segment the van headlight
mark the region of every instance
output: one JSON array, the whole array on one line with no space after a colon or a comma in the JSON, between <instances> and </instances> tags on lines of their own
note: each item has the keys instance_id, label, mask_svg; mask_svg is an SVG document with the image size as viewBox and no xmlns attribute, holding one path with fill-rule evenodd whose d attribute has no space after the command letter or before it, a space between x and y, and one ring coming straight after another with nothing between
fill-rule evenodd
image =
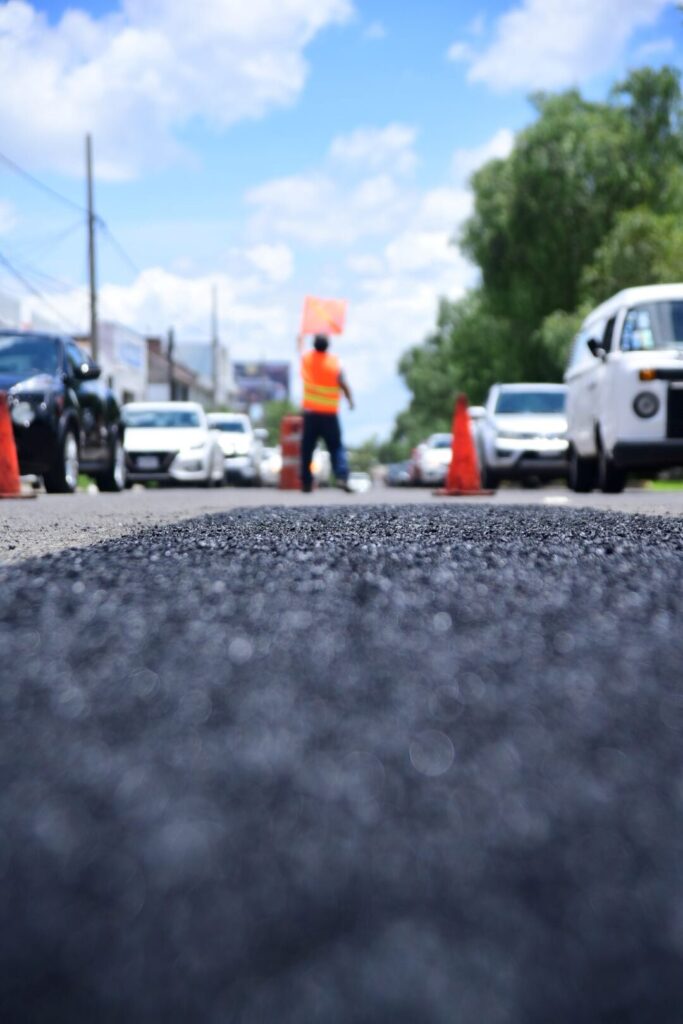
<instances>
[{"instance_id":1,"label":"van headlight","mask_svg":"<svg viewBox=\"0 0 683 1024\"><path fill-rule=\"evenodd\" d=\"M645 391L638 394L633 401L633 409L638 416L645 419L654 417L660 408L660 402L658 397L654 393Z\"/></svg>"}]
</instances>

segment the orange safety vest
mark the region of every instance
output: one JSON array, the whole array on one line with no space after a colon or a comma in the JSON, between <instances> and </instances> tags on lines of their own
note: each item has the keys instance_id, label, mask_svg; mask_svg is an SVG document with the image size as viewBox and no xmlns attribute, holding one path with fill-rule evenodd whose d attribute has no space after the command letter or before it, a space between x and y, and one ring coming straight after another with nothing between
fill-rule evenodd
<instances>
[{"instance_id":1,"label":"orange safety vest","mask_svg":"<svg viewBox=\"0 0 683 1024\"><path fill-rule=\"evenodd\" d=\"M322 353L314 349L306 352L302 357L301 370L304 389L303 406L304 410L334 414L338 411L341 393L339 379L341 370L339 361L337 357L326 352Z\"/></svg>"}]
</instances>

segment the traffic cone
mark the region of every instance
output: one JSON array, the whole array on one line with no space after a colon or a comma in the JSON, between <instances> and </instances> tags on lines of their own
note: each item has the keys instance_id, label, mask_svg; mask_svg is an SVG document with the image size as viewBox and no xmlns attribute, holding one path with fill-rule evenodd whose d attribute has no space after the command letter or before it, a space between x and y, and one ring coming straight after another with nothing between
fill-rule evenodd
<instances>
[{"instance_id":1,"label":"traffic cone","mask_svg":"<svg viewBox=\"0 0 683 1024\"><path fill-rule=\"evenodd\" d=\"M33 493L24 495L21 490L18 461L14 436L6 394L0 392L0 499L7 498L13 498L36 497Z\"/></svg>"},{"instance_id":2,"label":"traffic cone","mask_svg":"<svg viewBox=\"0 0 683 1024\"><path fill-rule=\"evenodd\" d=\"M467 396L462 394L457 397L454 414L452 433L452 455L444 488L434 492L437 496L489 496L495 494L493 490L482 489L478 460L472 435Z\"/></svg>"}]
</instances>

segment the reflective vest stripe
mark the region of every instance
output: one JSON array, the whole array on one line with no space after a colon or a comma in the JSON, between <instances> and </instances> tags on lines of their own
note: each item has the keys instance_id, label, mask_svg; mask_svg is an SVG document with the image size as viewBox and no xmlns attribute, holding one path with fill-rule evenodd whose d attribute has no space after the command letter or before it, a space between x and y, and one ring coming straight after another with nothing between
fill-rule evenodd
<instances>
[{"instance_id":1,"label":"reflective vest stripe","mask_svg":"<svg viewBox=\"0 0 683 1024\"><path fill-rule=\"evenodd\" d=\"M322 385L305 378L304 381L306 387L319 392L331 395L339 395L340 391L339 385L330 386Z\"/></svg>"},{"instance_id":2,"label":"reflective vest stripe","mask_svg":"<svg viewBox=\"0 0 683 1024\"><path fill-rule=\"evenodd\" d=\"M334 395L322 395L317 393L317 391L305 385L304 390L304 406L310 403L328 408L334 411L338 408L339 402L339 391Z\"/></svg>"}]
</instances>

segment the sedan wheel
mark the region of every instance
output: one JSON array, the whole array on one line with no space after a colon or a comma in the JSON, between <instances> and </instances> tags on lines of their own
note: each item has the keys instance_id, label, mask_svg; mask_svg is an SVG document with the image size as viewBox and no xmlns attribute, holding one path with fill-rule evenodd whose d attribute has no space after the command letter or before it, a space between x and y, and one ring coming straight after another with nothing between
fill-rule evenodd
<instances>
[{"instance_id":1,"label":"sedan wheel","mask_svg":"<svg viewBox=\"0 0 683 1024\"><path fill-rule=\"evenodd\" d=\"M106 492L119 492L125 489L127 482L127 477L125 453L121 441L117 438L114 443L112 454L112 460L109 468L106 473L98 475L96 479L99 490Z\"/></svg>"},{"instance_id":2,"label":"sedan wheel","mask_svg":"<svg viewBox=\"0 0 683 1024\"><path fill-rule=\"evenodd\" d=\"M64 435L61 445L58 459L52 470L45 474L44 479L45 487L48 493L74 493L78 485L79 467L79 453L77 440L72 431L68 430Z\"/></svg>"}]
</instances>

